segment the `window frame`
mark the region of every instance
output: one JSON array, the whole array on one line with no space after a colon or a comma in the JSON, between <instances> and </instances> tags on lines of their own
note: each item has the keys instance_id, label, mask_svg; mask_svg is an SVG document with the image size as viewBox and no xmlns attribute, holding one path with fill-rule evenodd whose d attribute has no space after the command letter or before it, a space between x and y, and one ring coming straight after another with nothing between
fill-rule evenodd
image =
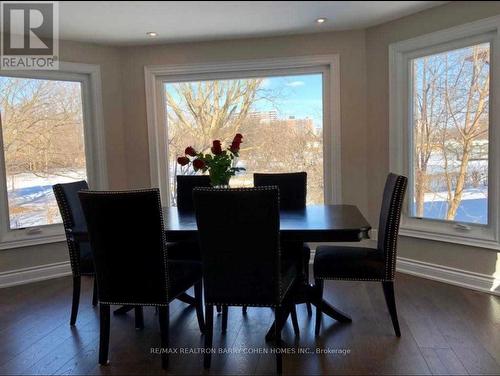
<instances>
[{"instance_id":1,"label":"window frame","mask_svg":"<svg viewBox=\"0 0 500 376\"><path fill-rule=\"evenodd\" d=\"M151 186L160 188L162 202L166 205L170 205L169 195L168 138L168 126L166 116L166 104L163 84L169 82L221 79L231 79L301 74L323 73L323 163L324 197L325 203L338 204L342 202L341 188L342 182L341 178L340 85L340 65L339 56L335 54L303 57L294 57L274 59L266 59L199 64L161 65L144 66L145 78L147 114L150 158L150 170Z\"/></svg>"},{"instance_id":2,"label":"window frame","mask_svg":"<svg viewBox=\"0 0 500 376\"><path fill-rule=\"evenodd\" d=\"M7 70L0 72L0 76L7 77L30 78L49 80L80 82L82 91L82 108L83 114L85 154L86 161L87 179L91 187L97 189L104 189L108 188L106 159L105 155L105 138L103 124L100 68L98 65L77 63L60 62L60 67L58 71L27 71ZM64 241L65 239L63 224L53 224L17 229L10 229L8 198L6 182L5 156L2 149L0 156L0 250ZM3 145L3 135L0 128L0 145Z\"/></svg>"},{"instance_id":3,"label":"window frame","mask_svg":"<svg viewBox=\"0 0 500 376\"><path fill-rule=\"evenodd\" d=\"M390 101L389 108L390 120L390 170L409 177L409 186L405 201L400 230L400 235L499 250L500 248L499 193L500 181L500 132L499 128L500 110L500 81L495 73L499 71L500 57L500 17L493 17L392 44L389 47L389 79ZM413 109L412 86L411 61L416 58L475 45L483 43L490 43L490 85L489 130L488 185L488 225L465 223L463 227L461 222L426 218L417 218L409 215L413 194L413 148L411 132Z\"/></svg>"}]
</instances>

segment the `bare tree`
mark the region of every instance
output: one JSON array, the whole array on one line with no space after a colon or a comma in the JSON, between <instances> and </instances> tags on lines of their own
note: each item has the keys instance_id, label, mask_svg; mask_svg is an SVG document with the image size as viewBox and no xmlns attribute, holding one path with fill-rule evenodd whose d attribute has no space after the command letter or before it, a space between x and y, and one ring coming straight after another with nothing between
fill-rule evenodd
<instances>
[{"instance_id":1,"label":"bare tree","mask_svg":"<svg viewBox=\"0 0 500 376\"><path fill-rule=\"evenodd\" d=\"M425 193L443 189L443 184L446 192L447 210L445 219L454 220L462 201L464 189L470 186L479 186L478 179L487 180L487 173L483 167L470 165L471 157L475 154L487 157L489 82L489 48L485 45L477 45L472 47L418 59L414 65L414 145L415 191L416 215L420 217L424 214ZM429 171L429 162L433 158L440 163L439 171ZM483 149L486 144L486 153Z\"/></svg>"},{"instance_id":2,"label":"bare tree","mask_svg":"<svg viewBox=\"0 0 500 376\"><path fill-rule=\"evenodd\" d=\"M169 90L166 90L170 168L174 170L171 175L175 176L179 167L176 163L176 157L183 154L185 146L192 145L197 151L207 151L214 139L230 141L236 132L244 134L244 140L240 154L240 161L247 169L249 174L254 171L269 172L309 171L309 188L308 196L309 202L323 202L322 137L314 131L311 119L307 127L294 120L278 120L279 100L285 99L289 93L285 89L277 88L269 89L264 87L264 79L241 79L170 84ZM267 101L267 108L274 108L275 111L261 112L256 111L258 101ZM251 184L251 176L236 176L233 181L242 184ZM171 202L175 205L175 179L171 180ZM184 169L181 173L190 173ZM268 116L272 113L277 117Z\"/></svg>"}]
</instances>

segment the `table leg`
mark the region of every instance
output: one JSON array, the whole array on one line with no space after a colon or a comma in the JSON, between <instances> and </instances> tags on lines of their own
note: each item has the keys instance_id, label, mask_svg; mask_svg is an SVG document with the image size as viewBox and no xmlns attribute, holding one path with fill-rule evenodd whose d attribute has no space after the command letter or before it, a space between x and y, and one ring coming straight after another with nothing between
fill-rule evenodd
<instances>
[{"instance_id":1,"label":"table leg","mask_svg":"<svg viewBox=\"0 0 500 376\"><path fill-rule=\"evenodd\" d=\"M333 307L333 306L323 299L321 302L321 304L320 308L323 313L338 321L342 323L347 323L352 322L352 318L338 309ZM316 305L314 302L310 302L315 305Z\"/></svg>"},{"instance_id":2,"label":"table leg","mask_svg":"<svg viewBox=\"0 0 500 376\"><path fill-rule=\"evenodd\" d=\"M308 302L316 306L318 303L318 291L317 287L309 284L304 284L299 287L296 295L294 301L295 304L299 304ZM348 323L352 322L351 317L345 313L334 307L329 303L322 298L320 308L324 314L342 323ZM274 321L266 336L266 341L271 341L274 337L274 329L276 324ZM281 322L281 326L284 326L286 320Z\"/></svg>"},{"instance_id":3,"label":"table leg","mask_svg":"<svg viewBox=\"0 0 500 376\"><path fill-rule=\"evenodd\" d=\"M196 302L195 298L191 296L186 293L181 293L178 297L177 295L177 299L187 304L192 305L194 306Z\"/></svg>"}]
</instances>

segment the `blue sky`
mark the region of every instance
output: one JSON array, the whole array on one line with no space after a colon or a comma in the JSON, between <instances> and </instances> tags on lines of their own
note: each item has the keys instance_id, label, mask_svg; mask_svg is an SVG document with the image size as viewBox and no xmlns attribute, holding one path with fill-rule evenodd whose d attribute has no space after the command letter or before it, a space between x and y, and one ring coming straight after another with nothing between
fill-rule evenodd
<instances>
[{"instance_id":1,"label":"blue sky","mask_svg":"<svg viewBox=\"0 0 500 376\"><path fill-rule=\"evenodd\" d=\"M322 74L309 74L307 75L268 77L264 80L263 88L273 91L280 91L279 97L272 103L268 101L258 101L255 105L256 111L266 111L276 109L281 117L295 116L297 118L304 118L308 117L313 119L316 127L322 127Z\"/></svg>"},{"instance_id":2,"label":"blue sky","mask_svg":"<svg viewBox=\"0 0 500 376\"><path fill-rule=\"evenodd\" d=\"M296 118L304 118L308 117L313 119L315 127L321 128L323 124L322 117L322 74L308 74L304 75L282 76L274 76L266 77L261 87L265 96L269 95L273 96L273 101L259 99L254 105L253 111L266 111L277 110L279 118L286 118L293 116ZM171 84L166 84L165 87L174 98L179 98Z\"/></svg>"}]
</instances>

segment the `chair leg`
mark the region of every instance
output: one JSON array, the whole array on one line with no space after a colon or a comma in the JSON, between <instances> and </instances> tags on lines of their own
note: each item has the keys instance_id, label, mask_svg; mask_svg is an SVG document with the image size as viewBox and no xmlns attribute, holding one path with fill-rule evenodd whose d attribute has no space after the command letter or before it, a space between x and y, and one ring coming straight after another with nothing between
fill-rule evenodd
<instances>
[{"instance_id":1,"label":"chair leg","mask_svg":"<svg viewBox=\"0 0 500 376\"><path fill-rule=\"evenodd\" d=\"M203 310L203 306L202 285L202 281L200 280L199 282L195 283L194 288L195 307L196 311L199 328L202 333L204 333L205 329L204 317Z\"/></svg>"},{"instance_id":2,"label":"chair leg","mask_svg":"<svg viewBox=\"0 0 500 376\"><path fill-rule=\"evenodd\" d=\"M206 317L205 322L205 343L204 366L205 369L209 369L211 364L211 352L213 336L213 314L214 316L213 309L213 305L208 305L208 303L205 307L205 313Z\"/></svg>"},{"instance_id":3,"label":"chair leg","mask_svg":"<svg viewBox=\"0 0 500 376\"><path fill-rule=\"evenodd\" d=\"M97 284L97 280L96 276L94 276L93 287L92 305L95 307L96 305L97 307L98 301Z\"/></svg>"},{"instance_id":4,"label":"chair leg","mask_svg":"<svg viewBox=\"0 0 500 376\"><path fill-rule=\"evenodd\" d=\"M71 312L70 325L73 326L77 323L76 322L78 312L80 296L81 284L81 278L80 276L77 276L73 277L73 290L72 305Z\"/></svg>"},{"instance_id":5,"label":"chair leg","mask_svg":"<svg viewBox=\"0 0 500 376\"><path fill-rule=\"evenodd\" d=\"M307 302L306 305L308 316L312 316L312 307L310 302Z\"/></svg>"},{"instance_id":6,"label":"chair leg","mask_svg":"<svg viewBox=\"0 0 500 376\"><path fill-rule=\"evenodd\" d=\"M108 364L109 343L110 331L110 306L100 303L100 332L99 355L99 364L104 365Z\"/></svg>"},{"instance_id":7,"label":"chair leg","mask_svg":"<svg viewBox=\"0 0 500 376\"><path fill-rule=\"evenodd\" d=\"M228 313L228 306L223 306L222 309L222 332L224 335L227 331Z\"/></svg>"},{"instance_id":8,"label":"chair leg","mask_svg":"<svg viewBox=\"0 0 500 376\"><path fill-rule=\"evenodd\" d=\"M275 328L275 333L274 333L276 345L276 364L277 374L281 375L282 373L282 356L280 347L281 345L281 337L282 325L279 324L280 320L282 320L283 314L284 307L276 307L275 310L275 320L276 324L274 330Z\"/></svg>"},{"instance_id":9,"label":"chair leg","mask_svg":"<svg viewBox=\"0 0 500 376\"><path fill-rule=\"evenodd\" d=\"M169 361L168 351L169 343L169 305L159 307L158 311L160 331L162 352L161 359L162 368L167 370Z\"/></svg>"},{"instance_id":10,"label":"chair leg","mask_svg":"<svg viewBox=\"0 0 500 376\"><path fill-rule=\"evenodd\" d=\"M310 255L307 256L309 257L305 257L303 261L304 263L303 267L304 269L304 282L309 285L310 274L309 273L309 267ZM308 316L312 316L312 307L310 302L306 302L306 305Z\"/></svg>"},{"instance_id":11,"label":"chair leg","mask_svg":"<svg viewBox=\"0 0 500 376\"><path fill-rule=\"evenodd\" d=\"M243 305L245 306L242 306L242 314L245 315L247 314L247 306Z\"/></svg>"},{"instance_id":12,"label":"chair leg","mask_svg":"<svg viewBox=\"0 0 500 376\"><path fill-rule=\"evenodd\" d=\"M292 302L290 309L291 316L292 322L293 327L295 335L299 337L300 333L297 316L295 303L294 305Z\"/></svg>"},{"instance_id":13,"label":"chair leg","mask_svg":"<svg viewBox=\"0 0 500 376\"><path fill-rule=\"evenodd\" d=\"M315 330L315 334L317 337L320 333L320 329L322 317L321 304L322 299L323 295L324 281L321 279L316 279L315 281L315 285L318 290L317 294L318 302L316 305L316 315Z\"/></svg>"},{"instance_id":14,"label":"chair leg","mask_svg":"<svg viewBox=\"0 0 500 376\"><path fill-rule=\"evenodd\" d=\"M142 306L136 306L134 307L135 311L135 327L138 331L139 330L144 328L143 307Z\"/></svg>"},{"instance_id":15,"label":"chair leg","mask_svg":"<svg viewBox=\"0 0 500 376\"><path fill-rule=\"evenodd\" d=\"M399 324L397 314L395 298L394 289L394 281L388 281L386 282L382 282L382 285L386 302L392 321L395 333L397 337L401 336Z\"/></svg>"}]
</instances>

